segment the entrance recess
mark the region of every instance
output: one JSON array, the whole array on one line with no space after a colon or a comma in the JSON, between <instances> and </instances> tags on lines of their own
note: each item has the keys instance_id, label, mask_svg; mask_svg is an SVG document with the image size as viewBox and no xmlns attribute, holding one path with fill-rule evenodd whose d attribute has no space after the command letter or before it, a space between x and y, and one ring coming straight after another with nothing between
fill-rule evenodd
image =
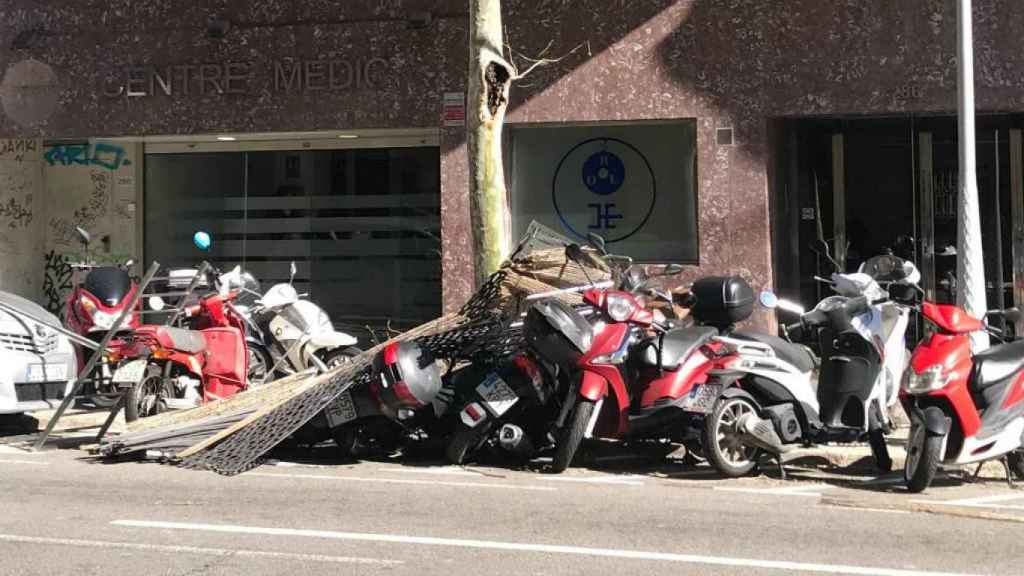
<instances>
[{"instance_id":1,"label":"entrance recess","mask_svg":"<svg viewBox=\"0 0 1024 576\"><path fill-rule=\"evenodd\" d=\"M206 258L225 269L240 263L263 283L263 288L289 279L289 261L297 263L296 287L328 311L338 328L357 333L365 326L406 328L441 315L440 217L440 161L435 130L430 132L338 137L332 134L239 136L232 140L204 139L147 141L145 161L145 257L173 266L191 266ZM211 253L201 253L192 246L191 235L202 228L215 236Z\"/></svg>"},{"instance_id":2,"label":"entrance recess","mask_svg":"<svg viewBox=\"0 0 1024 576\"><path fill-rule=\"evenodd\" d=\"M958 167L956 120L954 116L925 117L781 120L774 125L775 145L781 148L776 164L773 224L777 258L798 255L799 265L778 260L776 282L780 291L811 305L828 291L811 280L814 274L827 275L834 269L818 246L819 227L832 255L851 272L865 259L888 249L914 261L922 272L922 284L931 298L941 302L956 302ZM1013 116L980 116L977 122L977 170L989 307L1024 305L1024 174L1021 129L1024 119ZM798 233L781 233L795 227Z\"/></svg>"}]
</instances>

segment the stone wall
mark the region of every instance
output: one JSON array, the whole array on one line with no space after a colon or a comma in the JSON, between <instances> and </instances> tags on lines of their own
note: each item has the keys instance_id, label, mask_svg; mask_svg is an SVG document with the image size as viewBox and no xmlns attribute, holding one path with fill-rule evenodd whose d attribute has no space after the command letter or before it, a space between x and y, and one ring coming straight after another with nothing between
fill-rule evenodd
<instances>
[{"instance_id":1,"label":"stone wall","mask_svg":"<svg viewBox=\"0 0 1024 576\"><path fill-rule=\"evenodd\" d=\"M850 0L845 2L729 0L505 0L507 41L517 54L555 59L515 85L509 122L582 122L640 119L698 118L700 264L685 275L726 272L742 273L758 287L771 283L767 120L775 117L953 112L956 106L954 0ZM454 0L251 1L225 0L210 4L173 0L84 0L73 3L40 3L33 0L10 0L0 12L0 70L5 71L0 87L0 136L75 137L440 126L442 94L465 89L467 30L466 3ZM1024 57L1018 47L1024 16L1015 0L975 0L977 103L982 111L1015 111L1024 108ZM458 128L442 128L442 210L446 307L455 307L472 290L464 132ZM719 143L719 129L731 129L731 142Z\"/></svg>"}]
</instances>

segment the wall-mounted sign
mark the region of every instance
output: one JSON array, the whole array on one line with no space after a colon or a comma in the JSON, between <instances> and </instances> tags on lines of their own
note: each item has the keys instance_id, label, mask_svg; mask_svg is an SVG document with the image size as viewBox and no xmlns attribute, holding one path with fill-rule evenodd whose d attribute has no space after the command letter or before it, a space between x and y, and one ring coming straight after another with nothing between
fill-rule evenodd
<instances>
[{"instance_id":1,"label":"wall-mounted sign","mask_svg":"<svg viewBox=\"0 0 1024 576\"><path fill-rule=\"evenodd\" d=\"M592 231L604 237L613 252L631 255L639 261L656 262L696 262L698 258L696 218L696 123L690 119L686 121L547 126L520 125L511 127L512 207L514 224L521 233L533 219L581 240Z\"/></svg>"},{"instance_id":2,"label":"wall-mounted sign","mask_svg":"<svg viewBox=\"0 0 1024 576\"><path fill-rule=\"evenodd\" d=\"M465 96L465 92L445 92L443 96L443 122L445 127L457 127L465 125L466 113Z\"/></svg>"},{"instance_id":3,"label":"wall-mounted sign","mask_svg":"<svg viewBox=\"0 0 1024 576\"><path fill-rule=\"evenodd\" d=\"M113 98L120 97L180 96L216 94L250 94L269 84L274 91L293 93L320 91L377 90L385 78L389 62L381 58L357 59L315 59L309 60L281 59L261 64L244 61L219 63L181 64L162 66L131 66L120 69L115 76L107 79L102 91L105 96Z\"/></svg>"}]
</instances>

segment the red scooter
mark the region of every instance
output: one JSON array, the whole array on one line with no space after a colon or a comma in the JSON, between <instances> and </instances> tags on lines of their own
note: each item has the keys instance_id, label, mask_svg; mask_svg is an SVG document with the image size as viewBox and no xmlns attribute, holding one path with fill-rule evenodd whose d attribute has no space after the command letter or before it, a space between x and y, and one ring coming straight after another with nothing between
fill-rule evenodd
<instances>
[{"instance_id":1,"label":"red scooter","mask_svg":"<svg viewBox=\"0 0 1024 576\"><path fill-rule=\"evenodd\" d=\"M1001 340L1008 340L1001 331L971 316L956 306L924 302L920 308L922 315L935 327L935 332L917 345L903 379L899 398L912 421L905 467L905 481L910 492L921 492L930 485L940 465L961 465L1001 458L1012 484L1012 474L1024 479L1024 340L1010 341L972 355L970 333L984 330ZM1016 322L1021 318L1021 312L1015 308L988 313L987 318L1002 317L1005 321Z\"/></svg>"},{"instance_id":2,"label":"red scooter","mask_svg":"<svg viewBox=\"0 0 1024 576\"><path fill-rule=\"evenodd\" d=\"M65 313L65 325L69 330L99 343L132 299L139 286L130 278L128 271L132 264L131 260L117 266L97 266L88 255L91 238L87 231L79 227L77 231L85 253L86 261L72 264L74 288L68 294ZM116 401L110 380L111 372L108 357L104 357L102 362L98 363L84 392L97 407L111 407ZM122 330L130 331L139 326L140 317L137 311L128 316L122 326ZM80 371L88 360L88 352L78 348L78 366ZM110 347L116 348L118 340L111 341Z\"/></svg>"},{"instance_id":3,"label":"red scooter","mask_svg":"<svg viewBox=\"0 0 1024 576\"><path fill-rule=\"evenodd\" d=\"M706 294L701 300L689 302L695 325L679 329L657 318L637 294L642 293L667 297L645 287L647 279L640 269L631 267L627 259L617 290L593 289L584 292L583 300L599 312L593 326L593 343L588 350L577 356L574 383L556 423L557 435L552 469L556 472L564 471L571 463L583 438L593 436L612 438L669 437L688 443L699 438L699 423L689 421L710 409L715 399L709 387L697 385L707 382L710 371L725 362L724 346L715 341L715 336L731 330L734 323L750 316L754 298L751 288L741 278L704 278L695 283L691 293ZM600 238L591 238L591 244L608 258ZM729 308L729 301L743 302L739 307ZM648 330L653 330L657 336L645 337ZM670 268L665 273L672 274L676 269Z\"/></svg>"},{"instance_id":4,"label":"red scooter","mask_svg":"<svg viewBox=\"0 0 1024 576\"><path fill-rule=\"evenodd\" d=\"M238 290L201 296L198 304L187 306L183 311L190 329L164 325L141 325L125 338L119 351L120 363L112 379L119 387L130 387L125 406L126 421L161 413L167 410L193 407L199 404L227 397L248 388L246 376L248 359L244 319L231 303L239 295Z\"/></svg>"}]
</instances>

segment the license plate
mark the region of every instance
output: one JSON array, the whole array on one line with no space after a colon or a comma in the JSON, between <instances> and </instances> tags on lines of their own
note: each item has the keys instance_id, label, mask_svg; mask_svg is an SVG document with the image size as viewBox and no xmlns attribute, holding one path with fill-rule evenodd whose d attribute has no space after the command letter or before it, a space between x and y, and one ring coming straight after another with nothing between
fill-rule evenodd
<instances>
[{"instance_id":1,"label":"license plate","mask_svg":"<svg viewBox=\"0 0 1024 576\"><path fill-rule=\"evenodd\" d=\"M325 409L325 415L331 427L336 427L346 423L358 419L358 414L356 408L351 396L350 392L344 392L332 403Z\"/></svg>"},{"instance_id":2,"label":"license plate","mask_svg":"<svg viewBox=\"0 0 1024 576\"><path fill-rule=\"evenodd\" d=\"M137 359L119 366L112 376L112 382L116 384L129 384L134 385L141 381L145 373L147 363L147 359Z\"/></svg>"},{"instance_id":3,"label":"license plate","mask_svg":"<svg viewBox=\"0 0 1024 576\"><path fill-rule=\"evenodd\" d=\"M499 417L509 410L518 400L518 397L513 389L504 382L496 373L491 373L477 388L477 392L483 400L483 404L497 417Z\"/></svg>"},{"instance_id":4,"label":"license plate","mask_svg":"<svg viewBox=\"0 0 1024 576\"><path fill-rule=\"evenodd\" d=\"M689 393L681 406L683 410L691 412L704 413L710 412L722 391L722 384L697 384Z\"/></svg>"},{"instance_id":5,"label":"license plate","mask_svg":"<svg viewBox=\"0 0 1024 576\"><path fill-rule=\"evenodd\" d=\"M66 381L68 377L66 364L29 364L27 367L27 380L30 382L57 382Z\"/></svg>"}]
</instances>

